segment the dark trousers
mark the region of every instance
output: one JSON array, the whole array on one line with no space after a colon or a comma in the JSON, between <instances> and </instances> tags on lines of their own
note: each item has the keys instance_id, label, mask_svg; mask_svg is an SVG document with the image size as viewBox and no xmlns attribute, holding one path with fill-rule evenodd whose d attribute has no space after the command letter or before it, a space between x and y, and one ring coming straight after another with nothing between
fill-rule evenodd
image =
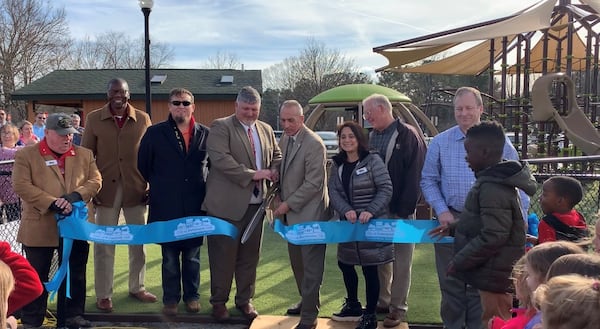
<instances>
[{"instance_id":1,"label":"dark trousers","mask_svg":"<svg viewBox=\"0 0 600 329\"><path fill-rule=\"evenodd\" d=\"M371 265L369 266L362 266L363 275L365 279L366 299L365 314L375 314L379 293L380 284L378 274L378 265ZM338 261L338 266L342 272L345 285L347 292L348 301L358 301L358 276L356 271L354 265L349 265Z\"/></svg>"},{"instance_id":2,"label":"dark trousers","mask_svg":"<svg viewBox=\"0 0 600 329\"><path fill-rule=\"evenodd\" d=\"M162 255L162 274L163 304L168 305L177 304L181 299L182 295L181 290L183 284L183 298L184 302L196 301L200 298L198 292L200 277L200 247L188 247L169 244L167 245L161 245Z\"/></svg>"},{"instance_id":3,"label":"dark trousers","mask_svg":"<svg viewBox=\"0 0 600 329\"><path fill-rule=\"evenodd\" d=\"M72 250L69 259L70 281L70 299L66 298L64 289L59 289L58 298L58 302L66 300L63 314L67 320L78 315L83 315L85 310L86 290L86 271L89 249L88 241L74 240ZM26 258L37 272L42 282L47 282L49 278L49 274L52 263L53 253L56 248L52 247L34 247L24 246ZM48 293L45 289L42 295L29 304L22 308L22 316L21 320L24 325L38 327L42 325L46 314ZM60 239L59 248L59 262L62 258L62 239Z\"/></svg>"},{"instance_id":4,"label":"dark trousers","mask_svg":"<svg viewBox=\"0 0 600 329\"><path fill-rule=\"evenodd\" d=\"M446 275L448 265L454 255L453 243L449 243L443 244L437 243L434 245L436 265L441 294L441 299L440 314L445 328L450 329L477 329L481 327L482 309L479 293L477 289L452 276Z\"/></svg>"},{"instance_id":5,"label":"dark trousers","mask_svg":"<svg viewBox=\"0 0 600 329\"><path fill-rule=\"evenodd\" d=\"M238 233L237 237L233 239L228 236L220 235L212 235L207 237L211 282L211 291L210 304L224 304L228 301L233 278L235 275L236 286L235 305L242 306L250 302L255 293L256 271L259 259L263 228L262 223L258 225L246 243L242 245L241 240L242 234L260 205L249 205L245 213L240 221L236 221L226 220L238 229ZM217 215L208 213L208 215L218 217Z\"/></svg>"}]
</instances>

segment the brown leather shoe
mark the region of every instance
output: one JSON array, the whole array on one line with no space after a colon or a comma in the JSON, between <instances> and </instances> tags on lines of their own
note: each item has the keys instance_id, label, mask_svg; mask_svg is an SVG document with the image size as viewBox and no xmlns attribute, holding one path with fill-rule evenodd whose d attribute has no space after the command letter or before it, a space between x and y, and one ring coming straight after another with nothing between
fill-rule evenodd
<instances>
[{"instance_id":1,"label":"brown leather shoe","mask_svg":"<svg viewBox=\"0 0 600 329\"><path fill-rule=\"evenodd\" d=\"M251 303L248 303L243 305L235 307L241 312L244 317L250 320L251 320L255 319L258 315L258 313L254 307Z\"/></svg>"},{"instance_id":2,"label":"brown leather shoe","mask_svg":"<svg viewBox=\"0 0 600 329\"><path fill-rule=\"evenodd\" d=\"M157 301L157 297L153 294L145 290L134 293L129 293L130 296L144 303L153 303Z\"/></svg>"},{"instance_id":3,"label":"brown leather shoe","mask_svg":"<svg viewBox=\"0 0 600 329\"><path fill-rule=\"evenodd\" d=\"M178 309L178 305L176 304L165 304L162 309L162 313L167 316L173 316L177 315Z\"/></svg>"},{"instance_id":4,"label":"brown leather shoe","mask_svg":"<svg viewBox=\"0 0 600 329\"><path fill-rule=\"evenodd\" d=\"M216 321L221 322L228 320L230 316L229 312L225 304L213 304L212 316L214 317Z\"/></svg>"},{"instance_id":5,"label":"brown leather shoe","mask_svg":"<svg viewBox=\"0 0 600 329\"><path fill-rule=\"evenodd\" d=\"M104 298L102 299L98 299L96 303L96 305L97 309L105 313L109 313L112 312L113 308L112 302L110 298Z\"/></svg>"},{"instance_id":6,"label":"brown leather shoe","mask_svg":"<svg viewBox=\"0 0 600 329\"><path fill-rule=\"evenodd\" d=\"M408 328L408 325L406 321L406 316L405 311L397 309L396 309L387 314L383 322L384 327L388 328L393 327L399 326L400 325L402 329Z\"/></svg>"},{"instance_id":7,"label":"brown leather shoe","mask_svg":"<svg viewBox=\"0 0 600 329\"><path fill-rule=\"evenodd\" d=\"M192 300L187 302L186 303L186 311L189 313L198 313L200 309L200 305L198 301L196 300Z\"/></svg>"}]
</instances>

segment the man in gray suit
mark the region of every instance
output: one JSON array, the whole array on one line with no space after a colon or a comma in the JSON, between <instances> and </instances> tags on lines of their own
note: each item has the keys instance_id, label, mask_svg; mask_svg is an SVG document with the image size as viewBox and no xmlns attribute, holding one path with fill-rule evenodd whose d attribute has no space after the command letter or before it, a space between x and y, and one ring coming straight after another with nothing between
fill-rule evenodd
<instances>
[{"instance_id":1,"label":"man in gray suit","mask_svg":"<svg viewBox=\"0 0 600 329\"><path fill-rule=\"evenodd\" d=\"M247 86L239 91L235 104L235 111L233 115L215 120L212 124L210 133L207 139L207 147L210 163L210 170L206 181L207 192L204 202L204 208L209 215L226 220L237 228L239 233L236 239L221 235L215 235L207 237L211 282L211 294L210 301L213 307L212 314L217 321L223 321L229 319L229 312L226 306L230 293L232 281L235 274L236 286L235 305L247 319L254 319L258 314L251 302L255 292L256 270L258 264L262 234L262 225L258 226L246 243L241 244L241 236L262 202L267 190L267 181L276 181L278 177L278 170L281 159L281 152L277 144L272 128L267 124L258 120L261 103L260 95L254 88Z\"/></svg>"},{"instance_id":2,"label":"man in gray suit","mask_svg":"<svg viewBox=\"0 0 600 329\"><path fill-rule=\"evenodd\" d=\"M283 103L280 110L280 122L285 134L279 143L284 155L280 168L280 203L274 211L274 217L282 218L287 225L292 225L304 222L329 219L328 206L329 202L326 178L326 150L321 138L305 126L302 106L296 100L288 100ZM326 244L304 245L296 245L288 243L288 251L291 264L298 290L302 298L301 302L288 309L288 314L301 314L301 319L296 329L315 329L319 310L319 293L323 275Z\"/></svg>"}]
</instances>

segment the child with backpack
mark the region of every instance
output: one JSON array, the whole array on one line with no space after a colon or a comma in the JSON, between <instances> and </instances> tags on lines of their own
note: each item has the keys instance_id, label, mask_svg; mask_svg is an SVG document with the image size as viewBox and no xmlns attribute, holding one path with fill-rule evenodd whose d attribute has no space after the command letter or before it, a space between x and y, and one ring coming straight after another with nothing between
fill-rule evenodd
<instances>
[{"instance_id":1,"label":"child with backpack","mask_svg":"<svg viewBox=\"0 0 600 329\"><path fill-rule=\"evenodd\" d=\"M571 177L565 176L553 176L544 182L542 188L542 193L540 197L540 203L544 216L539 224L538 231L538 244L550 241L564 240L568 241L577 242L588 237L588 231L586 221L582 214L572 208L582 200L583 194L583 189L579 181Z\"/></svg>"}]
</instances>

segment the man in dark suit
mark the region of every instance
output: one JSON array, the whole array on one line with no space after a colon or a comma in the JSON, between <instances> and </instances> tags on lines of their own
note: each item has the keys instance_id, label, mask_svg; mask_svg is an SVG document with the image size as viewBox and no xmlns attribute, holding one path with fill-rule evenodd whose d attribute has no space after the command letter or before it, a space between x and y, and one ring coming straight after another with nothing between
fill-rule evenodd
<instances>
[{"instance_id":1,"label":"man in dark suit","mask_svg":"<svg viewBox=\"0 0 600 329\"><path fill-rule=\"evenodd\" d=\"M206 142L209 131L208 127L195 122L193 115L195 108L193 93L180 87L170 91L168 108L170 113L166 121L157 124L148 128L141 141L138 156L138 170L150 185L148 223L192 216L204 215L201 205L206 193L205 179L207 171L207 161ZM163 314L170 316L177 315L178 304L182 297L181 285L183 284L183 299L187 313L197 313L200 307L198 294L200 269L200 247L203 241L202 237L161 244L162 262Z\"/></svg>"},{"instance_id":2,"label":"man in dark suit","mask_svg":"<svg viewBox=\"0 0 600 329\"><path fill-rule=\"evenodd\" d=\"M207 148L210 160L210 171L207 178L207 194L203 205L209 215L226 220L236 227L239 233L235 240L227 236L214 235L207 238L211 278L211 296L210 301L213 307L212 315L218 322L229 319L229 312L226 306L230 293L233 276L235 275L237 291L235 297L235 305L247 319L254 319L258 314L251 302L255 292L256 268L258 264L262 233L262 225L258 226L245 244L241 244L241 236L253 216L259 208L267 190L267 181L276 181L278 177L278 170L281 159L281 152L276 142L272 128L267 124L258 120L261 102L260 94L254 88L247 86L239 91L235 104L235 111L233 115L215 120L212 124L211 131L207 141Z\"/></svg>"},{"instance_id":3,"label":"man in dark suit","mask_svg":"<svg viewBox=\"0 0 600 329\"><path fill-rule=\"evenodd\" d=\"M280 168L280 203L274 211L274 217L283 218L286 225L292 225L304 222L329 219L328 207L329 203L326 178L326 149L320 137L305 126L302 106L296 100L288 100L283 103L280 110L280 120L284 135L279 144L284 154ZM288 253L298 290L302 298L301 302L288 309L288 314L301 314L301 319L296 329L315 329L320 305L319 296L323 275L326 244L304 245L296 245L288 243Z\"/></svg>"}]
</instances>

